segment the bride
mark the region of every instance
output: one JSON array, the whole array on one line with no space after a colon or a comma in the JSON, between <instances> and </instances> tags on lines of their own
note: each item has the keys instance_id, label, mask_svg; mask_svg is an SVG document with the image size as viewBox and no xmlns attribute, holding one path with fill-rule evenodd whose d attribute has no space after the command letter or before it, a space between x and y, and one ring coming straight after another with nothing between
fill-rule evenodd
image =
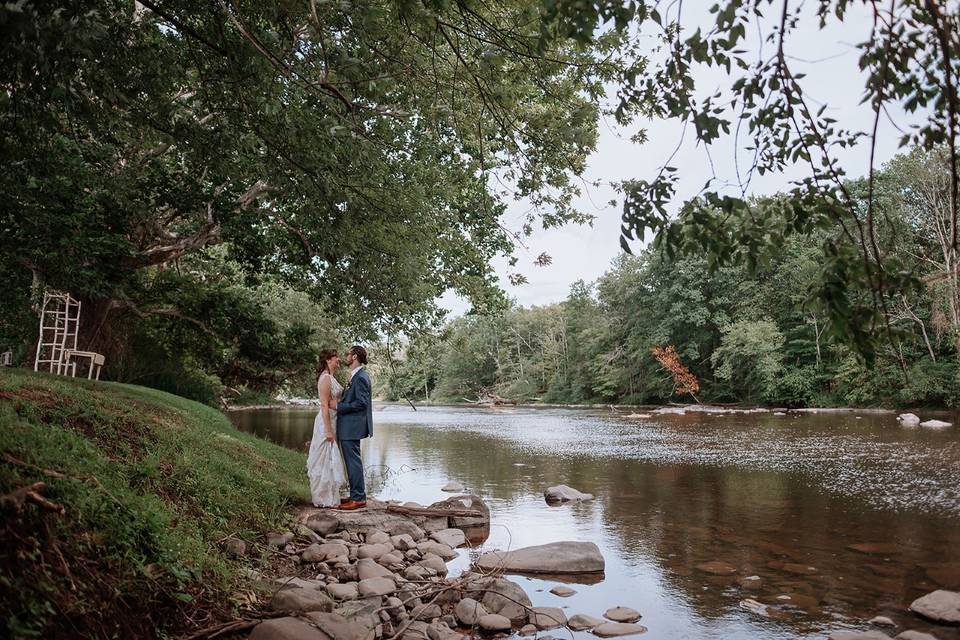
<instances>
[{"instance_id":1,"label":"bride","mask_svg":"<svg viewBox=\"0 0 960 640\"><path fill-rule=\"evenodd\" d=\"M343 388L333 375L339 366L339 358L335 350L326 349L320 353L317 384L321 410L315 418L313 432L307 463L307 474L309 478L313 505L322 508L338 507L340 503L340 487L347 483L343 462L336 435L336 425L337 419L336 406L343 392Z\"/></svg>"}]
</instances>

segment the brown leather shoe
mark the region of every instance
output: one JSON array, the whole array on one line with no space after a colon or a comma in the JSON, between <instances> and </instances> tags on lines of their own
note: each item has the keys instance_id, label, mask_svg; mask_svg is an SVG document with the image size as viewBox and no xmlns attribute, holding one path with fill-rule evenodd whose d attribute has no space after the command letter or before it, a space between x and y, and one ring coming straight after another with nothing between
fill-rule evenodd
<instances>
[{"instance_id":1,"label":"brown leather shoe","mask_svg":"<svg viewBox=\"0 0 960 640\"><path fill-rule=\"evenodd\" d=\"M348 498L342 498L340 499L340 503L341 505L351 501L351 499L347 497Z\"/></svg>"},{"instance_id":2,"label":"brown leather shoe","mask_svg":"<svg viewBox=\"0 0 960 640\"><path fill-rule=\"evenodd\" d=\"M366 507L366 501L354 501L351 499L346 502L341 504L339 508L342 510L353 510L360 509Z\"/></svg>"}]
</instances>

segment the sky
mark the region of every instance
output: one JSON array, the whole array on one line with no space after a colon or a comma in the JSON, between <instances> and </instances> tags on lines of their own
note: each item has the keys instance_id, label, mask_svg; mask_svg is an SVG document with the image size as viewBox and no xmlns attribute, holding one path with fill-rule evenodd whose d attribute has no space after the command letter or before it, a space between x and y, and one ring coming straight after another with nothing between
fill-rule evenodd
<instances>
[{"instance_id":1,"label":"sky","mask_svg":"<svg viewBox=\"0 0 960 640\"><path fill-rule=\"evenodd\" d=\"M682 125L668 121L641 121L626 129L619 129L610 117L600 120L597 149L590 158L584 179L589 183L600 181L604 186L585 186L577 203L580 209L596 217L592 226L572 225L550 230L537 229L516 252L519 261L516 267L509 267L507 258L496 259L493 264L505 292L524 307L563 301L576 280L594 281L606 271L621 250L619 240L622 200L611 185L623 180L654 177L681 140ZM869 39L872 21L865 8L855 5L842 25L829 25L821 31L811 10L785 47L793 72L808 74L800 81L813 109L827 103L826 115L837 120L837 126L858 130L869 130L873 116L869 105L860 105L865 80L858 68L859 54L855 45ZM696 194L712 176L736 184L733 168L734 142L731 136L712 146L713 171L702 147L697 147L693 136L689 131L671 164L679 169L679 196ZM881 120L874 164L880 166L896 154L901 134L888 119ZM863 143L835 156L850 178L867 174L869 166L869 144ZM802 166L783 174L755 177L749 192L754 195L770 194L788 188L791 180L803 176ZM725 73L711 71L695 76L698 91L711 92L732 82ZM529 204L515 201L501 220L505 227L519 231ZM713 18L705 11L712 3L698 3L692 12L685 8L682 24L709 25ZM470 304L450 292L439 302L455 316L467 311ZM757 38L747 46L751 56L770 56L770 44L761 49ZM522 273L529 282L514 287L506 278L510 272ZM533 264L537 256L544 252L552 256L552 263L544 268ZM639 145L629 139L638 129L645 129L649 140ZM895 110L891 116L898 127L905 128L909 119ZM636 241L631 246L636 253L644 244ZM740 160L747 157L740 138ZM674 204L674 211L683 200L679 198Z\"/></svg>"}]
</instances>

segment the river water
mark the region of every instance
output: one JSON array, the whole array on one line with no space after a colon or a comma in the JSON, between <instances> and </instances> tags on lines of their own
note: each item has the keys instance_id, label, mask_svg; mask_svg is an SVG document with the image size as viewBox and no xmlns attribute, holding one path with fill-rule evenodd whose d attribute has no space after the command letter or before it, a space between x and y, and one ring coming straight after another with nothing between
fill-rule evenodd
<instances>
[{"instance_id":1,"label":"river water","mask_svg":"<svg viewBox=\"0 0 960 640\"><path fill-rule=\"evenodd\" d=\"M548 593L557 582L515 577L538 606L563 606L569 616L579 612L599 616L610 606L624 605L641 611L648 638L824 638L831 630L871 628L864 622L879 614L893 618L899 628L924 630L943 640L960 640L959 629L929 624L906 611L911 600L937 588L960 589L960 428L934 429L899 427L894 414L856 413L717 415L693 413L627 419L628 411L536 409L412 408L390 405L375 412L375 438L363 441L364 460L373 481L367 493L378 498L429 503L448 497L439 487L456 480L490 504L493 527L481 548L464 552L450 565L453 576L483 550L515 548L561 540L588 540L597 543L606 559L605 579L595 584L573 584L576 595L563 599ZM271 409L234 412L230 417L238 427L299 450L310 437L315 409ZM557 507L545 504L543 489L563 483L597 496L591 502ZM717 561L734 567L736 575L715 575L697 567ZM740 603L749 597L767 606L765 616L745 609ZM571 633L554 631L553 636L567 639Z\"/></svg>"}]
</instances>

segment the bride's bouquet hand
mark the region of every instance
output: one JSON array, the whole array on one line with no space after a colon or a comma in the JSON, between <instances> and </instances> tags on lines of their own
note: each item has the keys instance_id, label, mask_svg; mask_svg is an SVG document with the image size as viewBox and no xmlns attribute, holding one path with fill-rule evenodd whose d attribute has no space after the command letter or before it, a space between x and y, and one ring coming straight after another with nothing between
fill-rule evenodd
<instances>
[{"instance_id":1,"label":"bride's bouquet hand","mask_svg":"<svg viewBox=\"0 0 960 640\"><path fill-rule=\"evenodd\" d=\"M327 431L325 434L325 440L328 442L333 443L335 440L335 435L332 431Z\"/></svg>"}]
</instances>

